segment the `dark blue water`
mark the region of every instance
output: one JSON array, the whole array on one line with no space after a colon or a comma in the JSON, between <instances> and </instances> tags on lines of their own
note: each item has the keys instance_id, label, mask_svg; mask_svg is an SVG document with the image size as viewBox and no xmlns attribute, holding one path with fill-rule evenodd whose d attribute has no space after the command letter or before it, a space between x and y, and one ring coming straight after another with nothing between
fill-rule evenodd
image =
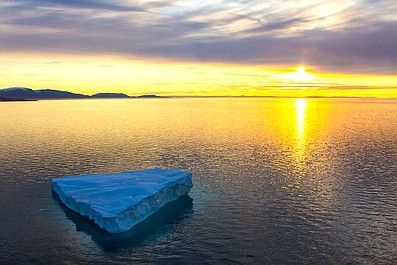
<instances>
[{"instance_id":1,"label":"dark blue water","mask_svg":"<svg viewBox=\"0 0 397 265\"><path fill-rule=\"evenodd\" d=\"M247 99L129 99L125 100L74 100L0 103L0 264L293 264L397 264L397 102L392 100ZM130 231L119 235L108 234L86 219L65 208L52 193L50 187L50 178L74 174L116 172L154 167L177 168L193 172L195 185L189 196L167 205L153 216Z\"/></svg>"}]
</instances>

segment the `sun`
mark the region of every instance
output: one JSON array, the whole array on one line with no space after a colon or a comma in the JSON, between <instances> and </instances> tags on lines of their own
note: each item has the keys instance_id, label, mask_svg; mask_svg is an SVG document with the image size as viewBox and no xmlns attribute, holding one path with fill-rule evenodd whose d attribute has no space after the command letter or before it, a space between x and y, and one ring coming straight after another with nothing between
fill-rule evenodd
<instances>
[{"instance_id":1,"label":"sun","mask_svg":"<svg viewBox=\"0 0 397 265\"><path fill-rule=\"evenodd\" d=\"M304 66L299 66L296 70L298 71L296 72L303 73L308 69Z\"/></svg>"},{"instance_id":2,"label":"sun","mask_svg":"<svg viewBox=\"0 0 397 265\"><path fill-rule=\"evenodd\" d=\"M305 82L312 81L316 78L313 75L308 72L307 73L307 68L304 66L299 66L298 68L297 66L296 72L291 73L291 79L297 82Z\"/></svg>"},{"instance_id":3,"label":"sun","mask_svg":"<svg viewBox=\"0 0 397 265\"><path fill-rule=\"evenodd\" d=\"M305 83L314 81L316 79L314 75L310 74L305 66L300 66L298 67L297 67L295 72L292 72L285 75L283 75L283 79L286 81L297 83Z\"/></svg>"}]
</instances>

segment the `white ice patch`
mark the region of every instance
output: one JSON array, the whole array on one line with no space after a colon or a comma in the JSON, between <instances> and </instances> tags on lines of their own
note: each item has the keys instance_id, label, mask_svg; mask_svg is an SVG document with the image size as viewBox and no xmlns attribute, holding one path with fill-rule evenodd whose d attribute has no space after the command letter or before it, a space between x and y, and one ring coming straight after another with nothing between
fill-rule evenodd
<instances>
[{"instance_id":1,"label":"white ice patch","mask_svg":"<svg viewBox=\"0 0 397 265\"><path fill-rule=\"evenodd\" d=\"M178 199L180 196L188 194L192 186L192 173L186 172L179 170L155 169L107 174L92 174L76 176L70 176L52 179L52 188L66 206L76 212L91 219L102 228L111 233L119 233L127 231L140 222L144 220L160 208L167 203Z\"/></svg>"}]
</instances>

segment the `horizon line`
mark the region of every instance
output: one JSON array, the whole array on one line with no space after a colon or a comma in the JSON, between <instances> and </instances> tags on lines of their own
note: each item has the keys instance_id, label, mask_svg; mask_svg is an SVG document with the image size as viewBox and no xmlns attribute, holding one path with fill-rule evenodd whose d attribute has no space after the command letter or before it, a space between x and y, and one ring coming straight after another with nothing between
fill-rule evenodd
<instances>
[{"instance_id":1,"label":"horizon line","mask_svg":"<svg viewBox=\"0 0 397 265\"><path fill-rule=\"evenodd\" d=\"M33 89L28 87L20 86L22 87L15 86L11 86L13 87L0 88L0 91L10 89L26 89L34 91L52 90L53 91L65 92L83 96L87 98L37 98L37 100L42 100L65 99L112 99L145 98L148 96L150 96L146 98L288 98L299 99L299 98L306 99L314 98L337 99L386 99L397 100L397 97L394 96L390 97L364 96L349 96L337 95L333 96L319 95L297 96L277 95L166 95L158 94L154 92L131 96L122 92L98 92L91 95L80 93L71 92L67 90L60 90L51 88L47 88ZM116 97L100 98L92 97L99 94L118 94L128 96L118 98Z\"/></svg>"}]
</instances>

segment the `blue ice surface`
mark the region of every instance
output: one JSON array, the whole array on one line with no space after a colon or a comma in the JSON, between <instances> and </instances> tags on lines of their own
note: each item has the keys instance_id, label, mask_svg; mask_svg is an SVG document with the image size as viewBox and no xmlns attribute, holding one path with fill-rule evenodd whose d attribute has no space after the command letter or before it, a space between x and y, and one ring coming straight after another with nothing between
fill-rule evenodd
<instances>
[{"instance_id":1,"label":"blue ice surface","mask_svg":"<svg viewBox=\"0 0 397 265\"><path fill-rule=\"evenodd\" d=\"M106 174L93 174L74 176L69 176L52 179L51 187L65 205L72 210L91 219L102 228L110 233L120 233L130 230L133 226L142 221L158 210L167 203L176 200L183 195L187 195L192 187L192 173L179 170L162 169L157 168L146 170Z\"/></svg>"}]
</instances>

